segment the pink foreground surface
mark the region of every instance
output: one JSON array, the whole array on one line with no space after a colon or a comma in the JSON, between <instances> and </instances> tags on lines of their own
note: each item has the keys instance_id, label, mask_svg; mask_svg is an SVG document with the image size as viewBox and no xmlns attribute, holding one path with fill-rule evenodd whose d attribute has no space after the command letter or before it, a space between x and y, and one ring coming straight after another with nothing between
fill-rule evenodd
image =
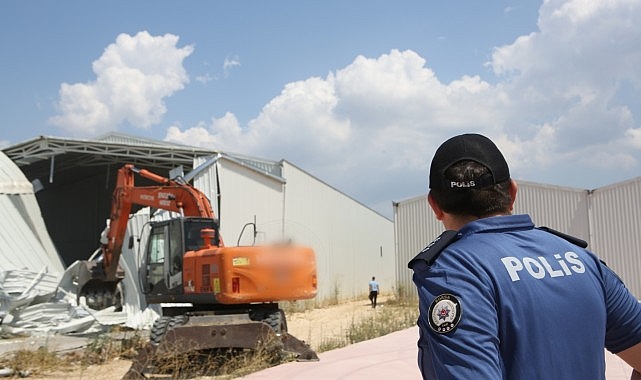
<instances>
[{"instance_id":1,"label":"pink foreground surface","mask_svg":"<svg viewBox=\"0 0 641 380\"><path fill-rule=\"evenodd\" d=\"M314 362L292 362L251 374L241 378L247 380L276 380L280 379L295 380L351 380L374 379L389 379L420 380L421 376L416 363L418 329L415 327L394 333L375 339L319 354L320 361ZM626 380L630 378L631 368L622 360L606 351L606 380Z\"/></svg>"}]
</instances>

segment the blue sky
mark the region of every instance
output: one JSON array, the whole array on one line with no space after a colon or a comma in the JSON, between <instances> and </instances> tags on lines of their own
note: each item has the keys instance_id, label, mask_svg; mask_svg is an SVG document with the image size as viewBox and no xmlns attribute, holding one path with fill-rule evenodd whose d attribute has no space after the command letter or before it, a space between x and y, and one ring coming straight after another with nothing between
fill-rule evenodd
<instances>
[{"instance_id":1,"label":"blue sky","mask_svg":"<svg viewBox=\"0 0 641 380\"><path fill-rule=\"evenodd\" d=\"M0 103L1 147L43 135L88 138L112 131L275 159L285 159L386 215L390 215L391 202L426 193L428 166L436 146L449 137L462 132L481 132L494 139L504 152L517 179L590 189L641 175L641 61L641 4L635 0L459 1L134 1L87 2L83 1L6 1L0 2Z\"/></svg>"}]
</instances>

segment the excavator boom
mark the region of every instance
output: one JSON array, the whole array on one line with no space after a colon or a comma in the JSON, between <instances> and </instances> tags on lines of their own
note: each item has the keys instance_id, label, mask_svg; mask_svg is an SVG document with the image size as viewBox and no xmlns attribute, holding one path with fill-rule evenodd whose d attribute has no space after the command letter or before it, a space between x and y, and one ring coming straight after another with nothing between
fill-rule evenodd
<instances>
[{"instance_id":1,"label":"excavator boom","mask_svg":"<svg viewBox=\"0 0 641 380\"><path fill-rule=\"evenodd\" d=\"M184 216L204 217L213 219L214 215L207 197L201 192L190 185L165 178L144 169L139 169L130 164L128 164L119 169L112 201L109 228L107 235L107 242L102 246L104 281L115 281L117 277L117 268L130 213L134 204L177 212ZM160 184L159 186L135 187L135 174Z\"/></svg>"}]
</instances>

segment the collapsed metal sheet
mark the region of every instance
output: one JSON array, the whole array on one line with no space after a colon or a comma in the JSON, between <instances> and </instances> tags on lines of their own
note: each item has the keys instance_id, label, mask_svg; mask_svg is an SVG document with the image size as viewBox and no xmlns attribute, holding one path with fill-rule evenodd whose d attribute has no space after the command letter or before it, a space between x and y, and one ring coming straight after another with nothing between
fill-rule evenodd
<instances>
[{"instance_id":1,"label":"collapsed metal sheet","mask_svg":"<svg viewBox=\"0 0 641 380\"><path fill-rule=\"evenodd\" d=\"M89 309L78 298L74 282L75 262L66 269L48 233L37 202L32 185L20 170L4 153L0 152L0 212L3 216L0 220L0 331L7 333L29 333L33 334L52 333L60 334L99 331L115 323L138 329L149 328L159 314L159 306L147 307L141 295L137 279L140 262L136 254L142 228L149 219L149 210L131 218L127 234L135 236L136 244L132 249L124 247L120 263L127 274L122 285L124 290L123 311L116 312L112 309L97 311Z\"/></svg>"},{"instance_id":2,"label":"collapsed metal sheet","mask_svg":"<svg viewBox=\"0 0 641 380\"><path fill-rule=\"evenodd\" d=\"M64 270L64 265L48 234L31 184L20 170L7 156L0 152L0 212L3 216L0 220L0 321L4 321L11 311L36 303L47 301L55 292L57 284Z\"/></svg>"}]
</instances>

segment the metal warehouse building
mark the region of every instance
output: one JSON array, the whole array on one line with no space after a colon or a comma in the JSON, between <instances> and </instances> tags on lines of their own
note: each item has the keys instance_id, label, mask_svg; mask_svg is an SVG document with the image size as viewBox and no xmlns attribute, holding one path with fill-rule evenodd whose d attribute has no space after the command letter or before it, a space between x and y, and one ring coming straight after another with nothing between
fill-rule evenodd
<instances>
[{"instance_id":1,"label":"metal warehouse building","mask_svg":"<svg viewBox=\"0 0 641 380\"><path fill-rule=\"evenodd\" d=\"M586 190L546 185L522 181L517 181L519 188L513 213L529 213L536 225L549 227L586 240L589 244L588 249L594 252L623 279L630 290L641 300L641 283L639 279L641 272L641 177L594 190ZM411 279L412 271L407 268L408 261L444 230L441 223L435 219L424 195L394 204L394 214L397 257L396 267L398 286L410 290L408 294L415 295L414 286Z\"/></svg>"},{"instance_id":2,"label":"metal warehouse building","mask_svg":"<svg viewBox=\"0 0 641 380\"><path fill-rule=\"evenodd\" d=\"M383 289L390 289L396 284L393 222L285 160L274 161L117 134L110 134L100 138L88 140L48 137L41 136L3 149L4 154L14 162L34 186L42 217L57 251L66 265L88 258L99 245L99 237L109 216L111 197L118 169L127 162L164 176L169 176L169 171L180 166L196 187L207 194L221 223L221 233L227 246L251 244L255 235L244 227L249 223L256 223L256 243L288 240L313 247L317 257L319 290L317 300L346 299L366 294L368 280L375 274ZM140 179L140 185L150 184Z\"/></svg>"}]
</instances>

